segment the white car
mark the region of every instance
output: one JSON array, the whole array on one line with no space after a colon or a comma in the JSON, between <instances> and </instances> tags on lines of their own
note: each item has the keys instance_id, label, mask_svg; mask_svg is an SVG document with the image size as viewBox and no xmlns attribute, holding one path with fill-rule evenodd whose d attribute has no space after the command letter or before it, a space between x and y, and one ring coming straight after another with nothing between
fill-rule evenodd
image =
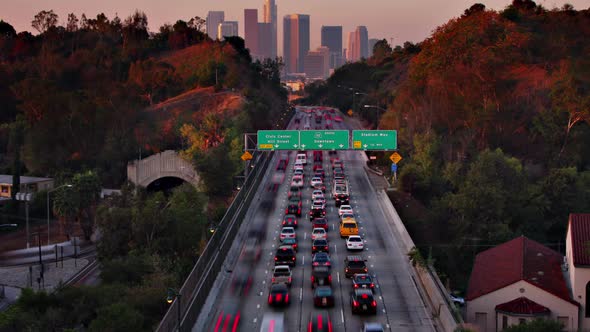
<instances>
[{"instance_id":1,"label":"white car","mask_svg":"<svg viewBox=\"0 0 590 332\"><path fill-rule=\"evenodd\" d=\"M307 163L307 154L302 152L303 153L298 153L296 157L296 163L299 162L300 162L304 165L308 164ZM309 126L307 123L306 126Z\"/></svg>"},{"instance_id":2,"label":"white car","mask_svg":"<svg viewBox=\"0 0 590 332\"><path fill-rule=\"evenodd\" d=\"M341 205L339 208L338 213L340 217L344 214L346 213L349 214L353 214L353 210L351 206L349 205Z\"/></svg>"},{"instance_id":3,"label":"white car","mask_svg":"<svg viewBox=\"0 0 590 332\"><path fill-rule=\"evenodd\" d=\"M315 200L321 197L325 197L325 196L322 190L314 190L312 193L312 200Z\"/></svg>"},{"instance_id":4,"label":"white car","mask_svg":"<svg viewBox=\"0 0 590 332\"><path fill-rule=\"evenodd\" d=\"M364 249L364 245L363 241L361 237L357 235L350 235L346 240L346 244L347 250L362 250Z\"/></svg>"},{"instance_id":5,"label":"white car","mask_svg":"<svg viewBox=\"0 0 590 332\"><path fill-rule=\"evenodd\" d=\"M300 177L304 178L304 170L302 169L295 169L293 173L294 176L302 176Z\"/></svg>"},{"instance_id":6,"label":"white car","mask_svg":"<svg viewBox=\"0 0 590 332\"><path fill-rule=\"evenodd\" d=\"M304 186L302 177L300 176L294 176L291 182L291 186L295 186L301 188Z\"/></svg>"},{"instance_id":7,"label":"white car","mask_svg":"<svg viewBox=\"0 0 590 332\"><path fill-rule=\"evenodd\" d=\"M304 170L304 165L301 163L296 163L293 167L294 170Z\"/></svg>"},{"instance_id":8,"label":"white car","mask_svg":"<svg viewBox=\"0 0 590 332\"><path fill-rule=\"evenodd\" d=\"M326 239L327 241L327 234L325 229L323 228L314 228L312 231L312 236L311 234L312 241L318 239Z\"/></svg>"},{"instance_id":9,"label":"white car","mask_svg":"<svg viewBox=\"0 0 590 332\"><path fill-rule=\"evenodd\" d=\"M310 187L314 187L314 186L323 184L323 182L321 178L319 177L313 177L310 182Z\"/></svg>"},{"instance_id":10,"label":"white car","mask_svg":"<svg viewBox=\"0 0 590 332\"><path fill-rule=\"evenodd\" d=\"M296 238L296 233L294 228L292 227L283 227L280 233L279 237L281 241L286 238Z\"/></svg>"},{"instance_id":11,"label":"white car","mask_svg":"<svg viewBox=\"0 0 590 332\"><path fill-rule=\"evenodd\" d=\"M326 208L326 204L325 199L322 199L321 198L314 200L312 203L312 208L318 209L324 209Z\"/></svg>"}]
</instances>

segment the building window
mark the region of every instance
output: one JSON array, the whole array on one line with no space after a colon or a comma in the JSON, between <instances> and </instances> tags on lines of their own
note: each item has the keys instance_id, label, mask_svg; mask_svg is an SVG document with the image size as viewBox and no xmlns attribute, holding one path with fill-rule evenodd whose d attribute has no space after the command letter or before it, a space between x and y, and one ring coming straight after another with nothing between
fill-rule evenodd
<instances>
[{"instance_id":1,"label":"building window","mask_svg":"<svg viewBox=\"0 0 590 332\"><path fill-rule=\"evenodd\" d=\"M9 189L8 191L9 187L7 186L1 186L1 192L4 193L8 193Z\"/></svg>"},{"instance_id":2,"label":"building window","mask_svg":"<svg viewBox=\"0 0 590 332\"><path fill-rule=\"evenodd\" d=\"M508 317L504 315L502 317L502 329L506 329L508 326Z\"/></svg>"},{"instance_id":3,"label":"building window","mask_svg":"<svg viewBox=\"0 0 590 332\"><path fill-rule=\"evenodd\" d=\"M563 325L563 329L568 330L569 330L569 317L565 316L558 316L557 318L558 322L559 322Z\"/></svg>"},{"instance_id":4,"label":"building window","mask_svg":"<svg viewBox=\"0 0 590 332\"><path fill-rule=\"evenodd\" d=\"M526 319L522 318L519 318L519 324L521 324L521 325L526 323Z\"/></svg>"},{"instance_id":5,"label":"building window","mask_svg":"<svg viewBox=\"0 0 590 332\"><path fill-rule=\"evenodd\" d=\"M589 301L590 297L590 283L589 281L586 285L585 294L585 317L590 317L590 305Z\"/></svg>"}]
</instances>

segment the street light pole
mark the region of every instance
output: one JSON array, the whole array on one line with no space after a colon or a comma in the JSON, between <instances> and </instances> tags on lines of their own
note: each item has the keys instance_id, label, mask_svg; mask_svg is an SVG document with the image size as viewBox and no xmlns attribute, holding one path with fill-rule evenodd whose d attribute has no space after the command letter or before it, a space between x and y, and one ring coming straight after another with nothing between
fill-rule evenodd
<instances>
[{"instance_id":1,"label":"street light pole","mask_svg":"<svg viewBox=\"0 0 590 332\"><path fill-rule=\"evenodd\" d=\"M166 300L168 304L173 304L175 297L177 301L177 307L178 323L178 327L177 331L181 332L181 300L182 294L174 289L172 288L168 288L168 293L167 298Z\"/></svg>"},{"instance_id":2,"label":"street light pole","mask_svg":"<svg viewBox=\"0 0 590 332\"><path fill-rule=\"evenodd\" d=\"M51 192L55 191L64 187L68 187L69 188L73 186L70 184L65 184L56 188L51 189L47 191L46 201L47 213L47 245L50 245L50 214L49 201L49 197Z\"/></svg>"},{"instance_id":3,"label":"street light pole","mask_svg":"<svg viewBox=\"0 0 590 332\"><path fill-rule=\"evenodd\" d=\"M362 107L367 108L373 108L377 109L381 111L387 112L387 110L378 106L374 105L368 105L366 104ZM379 129L378 116L377 116L375 120L376 121L377 129Z\"/></svg>"}]
</instances>

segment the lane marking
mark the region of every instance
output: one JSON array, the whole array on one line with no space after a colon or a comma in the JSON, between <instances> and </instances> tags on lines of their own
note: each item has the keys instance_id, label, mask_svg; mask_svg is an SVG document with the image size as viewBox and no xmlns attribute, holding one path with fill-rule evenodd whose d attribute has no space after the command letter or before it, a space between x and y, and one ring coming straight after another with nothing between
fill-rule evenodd
<instances>
[{"instance_id":1,"label":"lane marking","mask_svg":"<svg viewBox=\"0 0 590 332\"><path fill-rule=\"evenodd\" d=\"M299 296L300 302L302 302L302 298L303 288L300 288L300 292Z\"/></svg>"},{"instance_id":2,"label":"lane marking","mask_svg":"<svg viewBox=\"0 0 590 332\"><path fill-rule=\"evenodd\" d=\"M344 315L342 307L341 309L341 320L343 324L344 322Z\"/></svg>"},{"instance_id":3,"label":"lane marking","mask_svg":"<svg viewBox=\"0 0 590 332\"><path fill-rule=\"evenodd\" d=\"M305 256L303 256L302 259L302 265L304 265L305 260Z\"/></svg>"},{"instance_id":4,"label":"lane marking","mask_svg":"<svg viewBox=\"0 0 590 332\"><path fill-rule=\"evenodd\" d=\"M337 278L339 285L341 283L340 278L339 272L337 272Z\"/></svg>"},{"instance_id":5,"label":"lane marking","mask_svg":"<svg viewBox=\"0 0 590 332\"><path fill-rule=\"evenodd\" d=\"M256 323L257 322L257 318L254 318L253 321L253 323Z\"/></svg>"},{"instance_id":6,"label":"lane marking","mask_svg":"<svg viewBox=\"0 0 590 332\"><path fill-rule=\"evenodd\" d=\"M260 309L261 305L260 307L260 304L257 304L257 309ZM255 319L256 321L256 318Z\"/></svg>"}]
</instances>

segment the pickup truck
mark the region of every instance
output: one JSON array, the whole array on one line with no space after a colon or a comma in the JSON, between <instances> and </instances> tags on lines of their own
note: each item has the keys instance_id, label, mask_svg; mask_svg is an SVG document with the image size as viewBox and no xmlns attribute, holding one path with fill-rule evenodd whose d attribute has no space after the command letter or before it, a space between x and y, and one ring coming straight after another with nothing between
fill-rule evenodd
<instances>
[{"instance_id":1,"label":"pickup truck","mask_svg":"<svg viewBox=\"0 0 590 332\"><path fill-rule=\"evenodd\" d=\"M273 284L278 283L284 283L288 286L291 286L292 278L292 273L290 267L287 265L278 265L274 267L274 269L272 277L272 282Z\"/></svg>"}]
</instances>

